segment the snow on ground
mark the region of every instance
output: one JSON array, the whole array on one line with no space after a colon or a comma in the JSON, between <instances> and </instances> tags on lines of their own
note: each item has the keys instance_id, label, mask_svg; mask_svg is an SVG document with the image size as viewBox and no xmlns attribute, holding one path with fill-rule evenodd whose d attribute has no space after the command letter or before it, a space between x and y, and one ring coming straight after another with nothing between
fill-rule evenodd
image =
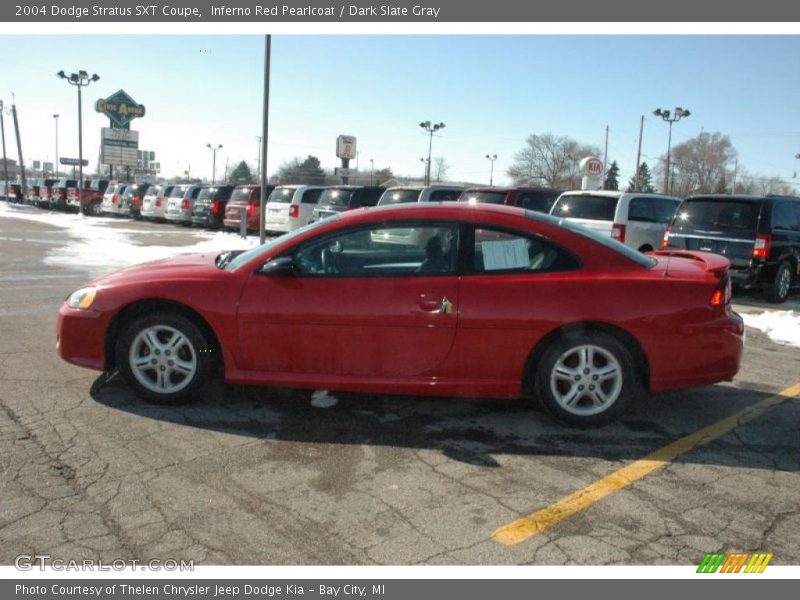
<instances>
[{"instance_id":1,"label":"snow on ground","mask_svg":"<svg viewBox=\"0 0 800 600\"><path fill-rule=\"evenodd\" d=\"M44 263L51 266L78 268L87 268L95 272L110 271L136 264L171 257L185 253L248 249L258 245L258 240L254 238L243 239L236 234L223 232L176 230L191 243L177 246L144 245L133 239L134 235L146 235L147 231L106 226L112 223L120 225L119 219L88 217L78 214L47 212L41 212L31 207L10 205L2 201L0 205L0 218L20 219L37 222L64 229L71 240L63 245L57 245L48 251Z\"/></svg>"},{"instance_id":2,"label":"snow on ground","mask_svg":"<svg viewBox=\"0 0 800 600\"><path fill-rule=\"evenodd\" d=\"M326 390L317 390L312 393L311 406L319 408L327 408L335 406L338 402L338 398L332 395Z\"/></svg>"},{"instance_id":3,"label":"snow on ground","mask_svg":"<svg viewBox=\"0 0 800 600\"><path fill-rule=\"evenodd\" d=\"M800 312L790 311L768 311L758 314L742 314L746 325L760 330L765 333L774 341L800 347Z\"/></svg>"}]
</instances>

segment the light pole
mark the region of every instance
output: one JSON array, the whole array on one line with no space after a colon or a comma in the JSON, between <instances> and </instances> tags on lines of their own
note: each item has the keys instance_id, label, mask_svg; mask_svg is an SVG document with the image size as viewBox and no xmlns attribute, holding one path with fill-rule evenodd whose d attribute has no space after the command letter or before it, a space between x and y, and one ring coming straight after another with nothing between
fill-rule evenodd
<instances>
[{"instance_id":1,"label":"light pole","mask_svg":"<svg viewBox=\"0 0 800 600\"><path fill-rule=\"evenodd\" d=\"M4 125L4 119L3 115L5 111L5 108L2 100L0 100L0 134L2 138L3 163L4 171L4 199L8 201L8 173L5 142Z\"/></svg>"},{"instance_id":2,"label":"light pole","mask_svg":"<svg viewBox=\"0 0 800 600\"><path fill-rule=\"evenodd\" d=\"M490 162L491 163L490 174L490 181L489 185L493 187L493 172L494 162L495 162L497 158L497 154L490 155L488 154L487 153L486 157Z\"/></svg>"},{"instance_id":3,"label":"light pole","mask_svg":"<svg viewBox=\"0 0 800 600\"><path fill-rule=\"evenodd\" d=\"M79 199L84 189L83 178L82 139L82 88L88 86L90 83L98 81L100 78L96 73L90 76L83 70L78 71L78 73L71 73L68 77L63 70L57 73L58 77L66 80L69 84L77 87L78 95L78 127L79 155L78 159L79 165L79 174L78 189ZM81 214L85 214L83 201L79 201L79 209Z\"/></svg>"},{"instance_id":4,"label":"light pole","mask_svg":"<svg viewBox=\"0 0 800 600\"><path fill-rule=\"evenodd\" d=\"M677 106L672 112L667 109L657 109L653 111L653 115L660 117L669 124L668 147L665 177L665 193L671 194L672 180L670 173L671 151L671 140L672 124L691 114L689 110Z\"/></svg>"},{"instance_id":5,"label":"light pole","mask_svg":"<svg viewBox=\"0 0 800 600\"><path fill-rule=\"evenodd\" d=\"M54 170L54 174L57 179L58 167L58 122L59 114L53 114L55 125L55 151Z\"/></svg>"},{"instance_id":6,"label":"light pole","mask_svg":"<svg viewBox=\"0 0 800 600\"><path fill-rule=\"evenodd\" d=\"M430 169L431 165L432 143L433 134L437 131L445 127L445 123L441 122L433 125L430 121L424 121L419 124L420 127L429 134L429 149L426 168L425 179L425 185L430 185Z\"/></svg>"},{"instance_id":7,"label":"light pole","mask_svg":"<svg viewBox=\"0 0 800 600\"><path fill-rule=\"evenodd\" d=\"M424 167L423 180L423 184L426 185L427 183L427 179L428 175L430 160L429 158L421 157L420 160L425 166Z\"/></svg>"},{"instance_id":8,"label":"light pole","mask_svg":"<svg viewBox=\"0 0 800 600\"><path fill-rule=\"evenodd\" d=\"M371 158L369 159L370 163L370 186L373 186L374 163L374 162L375 161Z\"/></svg>"},{"instance_id":9,"label":"light pole","mask_svg":"<svg viewBox=\"0 0 800 600\"><path fill-rule=\"evenodd\" d=\"M223 147L223 144L219 144L215 147L208 142L207 147L212 150L213 154L212 181L212 185L216 184L215 183L216 169L216 155L217 151Z\"/></svg>"}]
</instances>

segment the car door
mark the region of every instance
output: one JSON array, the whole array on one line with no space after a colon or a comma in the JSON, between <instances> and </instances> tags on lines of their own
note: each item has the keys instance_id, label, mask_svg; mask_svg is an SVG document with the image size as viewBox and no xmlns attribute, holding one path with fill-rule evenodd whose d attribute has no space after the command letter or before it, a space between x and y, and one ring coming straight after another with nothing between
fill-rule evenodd
<instances>
[{"instance_id":1,"label":"car door","mask_svg":"<svg viewBox=\"0 0 800 600\"><path fill-rule=\"evenodd\" d=\"M296 272L288 277L254 273L244 288L238 311L238 362L244 369L269 372L388 379L396 379L433 376L449 354L455 335L459 284L457 271L458 225L414 222L351 228L303 243L289 252ZM382 229L414 226L421 234L406 246L380 242Z\"/></svg>"}]
</instances>

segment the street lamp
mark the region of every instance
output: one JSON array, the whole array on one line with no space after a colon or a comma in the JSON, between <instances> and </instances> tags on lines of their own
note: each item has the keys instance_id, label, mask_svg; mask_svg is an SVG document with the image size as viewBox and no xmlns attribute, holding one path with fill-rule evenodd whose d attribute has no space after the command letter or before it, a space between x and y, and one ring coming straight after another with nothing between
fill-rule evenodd
<instances>
[{"instance_id":1,"label":"street lamp","mask_svg":"<svg viewBox=\"0 0 800 600\"><path fill-rule=\"evenodd\" d=\"M216 184L215 183L216 167L216 155L217 151L223 147L223 144L219 144L215 147L208 142L207 147L212 150L213 154L213 164L212 181L212 185Z\"/></svg>"},{"instance_id":2,"label":"street lamp","mask_svg":"<svg viewBox=\"0 0 800 600\"><path fill-rule=\"evenodd\" d=\"M430 159L429 158L421 157L420 160L425 166L424 165L423 178L423 184L426 184L427 179L428 175L428 168L430 163Z\"/></svg>"},{"instance_id":3,"label":"street lamp","mask_svg":"<svg viewBox=\"0 0 800 600\"><path fill-rule=\"evenodd\" d=\"M55 125L55 151L54 170L54 174L57 179L58 169L58 122L59 114L53 114Z\"/></svg>"},{"instance_id":4,"label":"street lamp","mask_svg":"<svg viewBox=\"0 0 800 600\"><path fill-rule=\"evenodd\" d=\"M100 78L96 73L89 76L87 72L83 70L78 71L78 73L71 73L68 77L63 70L56 73L59 78L67 80L68 83L77 87L78 95L78 127L79 155L78 159L79 165L79 175L78 190L79 198L84 189L83 178L82 139L82 88L88 86L90 83L98 81ZM85 214L84 203L79 200L79 209L81 214Z\"/></svg>"},{"instance_id":5,"label":"street lamp","mask_svg":"<svg viewBox=\"0 0 800 600\"><path fill-rule=\"evenodd\" d=\"M656 117L661 117L664 121L669 123L668 150L667 154L665 180L665 193L671 194L672 179L670 175L671 147L671 138L672 124L691 114L689 110L677 107L672 111L658 108L652 112Z\"/></svg>"},{"instance_id":6,"label":"street lamp","mask_svg":"<svg viewBox=\"0 0 800 600\"><path fill-rule=\"evenodd\" d=\"M4 124L3 115L6 109L5 108L2 100L0 100L0 134L2 137L3 165L4 171L4 185L3 196L5 200L9 200L8 191L8 167L7 162L5 141Z\"/></svg>"},{"instance_id":7,"label":"street lamp","mask_svg":"<svg viewBox=\"0 0 800 600\"><path fill-rule=\"evenodd\" d=\"M370 163L370 186L374 185L373 184L374 163L374 159L371 158L369 159Z\"/></svg>"},{"instance_id":8,"label":"street lamp","mask_svg":"<svg viewBox=\"0 0 800 600\"><path fill-rule=\"evenodd\" d=\"M491 165L490 174L490 181L489 185L492 186L493 184L493 172L494 162L495 162L497 158L497 154L490 155L488 154L487 153L486 158L490 161Z\"/></svg>"},{"instance_id":9,"label":"street lamp","mask_svg":"<svg viewBox=\"0 0 800 600\"><path fill-rule=\"evenodd\" d=\"M418 125L429 134L429 151L427 161L425 176L425 185L430 185L430 171L431 165L432 143L433 134L437 131L445 127L445 123L441 122L433 125L430 121L424 121Z\"/></svg>"}]
</instances>

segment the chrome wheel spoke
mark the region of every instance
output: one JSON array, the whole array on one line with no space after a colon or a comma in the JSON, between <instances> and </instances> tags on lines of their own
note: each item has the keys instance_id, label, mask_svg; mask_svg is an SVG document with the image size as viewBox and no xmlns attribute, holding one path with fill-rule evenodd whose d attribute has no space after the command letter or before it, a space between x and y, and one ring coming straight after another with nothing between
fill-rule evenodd
<instances>
[{"instance_id":1,"label":"chrome wheel spoke","mask_svg":"<svg viewBox=\"0 0 800 600\"><path fill-rule=\"evenodd\" d=\"M577 385L573 385L567 393L562 396L562 401L565 406L572 406L581 398L582 394Z\"/></svg>"},{"instance_id":2,"label":"chrome wheel spoke","mask_svg":"<svg viewBox=\"0 0 800 600\"><path fill-rule=\"evenodd\" d=\"M183 335L178 332L176 332L172 337L165 345L165 349L175 352L185 344L187 340Z\"/></svg>"},{"instance_id":3,"label":"chrome wheel spoke","mask_svg":"<svg viewBox=\"0 0 800 600\"><path fill-rule=\"evenodd\" d=\"M618 369L613 365L609 364L601 368L593 370L593 374L598 376L598 380L597 381L601 382L606 381L615 377L618 375Z\"/></svg>"},{"instance_id":4,"label":"chrome wheel spoke","mask_svg":"<svg viewBox=\"0 0 800 600\"><path fill-rule=\"evenodd\" d=\"M194 372L195 366L194 361L188 361L181 359L175 358L173 362L172 370L176 372L180 373L184 375L189 375Z\"/></svg>"},{"instance_id":5,"label":"chrome wheel spoke","mask_svg":"<svg viewBox=\"0 0 800 600\"><path fill-rule=\"evenodd\" d=\"M157 350L161 350L161 344L157 336L155 329L148 329L144 334L143 341L149 348L151 352Z\"/></svg>"},{"instance_id":6,"label":"chrome wheel spoke","mask_svg":"<svg viewBox=\"0 0 800 600\"><path fill-rule=\"evenodd\" d=\"M576 370L566 366L562 363L557 364L554 370L554 375L558 378L567 381L573 381L575 376L578 374Z\"/></svg>"}]
</instances>

